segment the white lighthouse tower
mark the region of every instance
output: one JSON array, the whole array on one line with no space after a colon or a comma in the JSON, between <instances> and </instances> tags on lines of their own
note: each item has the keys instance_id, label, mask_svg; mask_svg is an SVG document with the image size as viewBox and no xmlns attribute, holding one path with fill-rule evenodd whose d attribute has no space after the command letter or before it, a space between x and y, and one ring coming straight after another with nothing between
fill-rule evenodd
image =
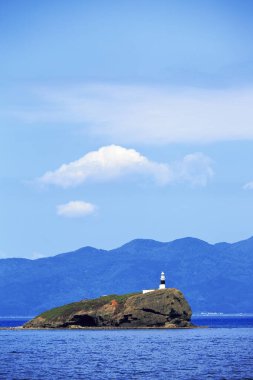
<instances>
[{"instance_id":1,"label":"white lighthouse tower","mask_svg":"<svg viewBox=\"0 0 253 380\"><path fill-rule=\"evenodd\" d=\"M159 290L162 289L166 289L165 282L165 276L164 272L161 272L160 282L159 289ZM143 294L144 294L155 291L157 289L145 289L147 290L143 290Z\"/></svg>"},{"instance_id":2,"label":"white lighthouse tower","mask_svg":"<svg viewBox=\"0 0 253 380\"><path fill-rule=\"evenodd\" d=\"M165 276L164 272L161 273L160 282L159 289L165 289L166 288L165 283Z\"/></svg>"}]
</instances>

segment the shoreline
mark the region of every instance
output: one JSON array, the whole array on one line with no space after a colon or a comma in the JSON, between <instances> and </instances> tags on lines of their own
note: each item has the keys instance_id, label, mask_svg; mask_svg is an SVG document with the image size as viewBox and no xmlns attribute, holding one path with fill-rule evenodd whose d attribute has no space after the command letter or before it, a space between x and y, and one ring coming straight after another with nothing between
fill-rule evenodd
<instances>
[{"instance_id":1,"label":"shoreline","mask_svg":"<svg viewBox=\"0 0 253 380\"><path fill-rule=\"evenodd\" d=\"M0 330L12 330L17 331L38 330L45 330L49 331L58 330L62 331L85 330L138 330L173 330L177 329L181 330L188 329L210 328L207 326L196 326L192 325L194 326L181 327L177 326L165 327L164 326L160 327L155 327L157 326L151 327L101 327L85 327L77 326L79 327L62 328L58 327L54 328L48 328L50 327L45 328L27 327L20 326L10 327L0 327Z\"/></svg>"}]
</instances>

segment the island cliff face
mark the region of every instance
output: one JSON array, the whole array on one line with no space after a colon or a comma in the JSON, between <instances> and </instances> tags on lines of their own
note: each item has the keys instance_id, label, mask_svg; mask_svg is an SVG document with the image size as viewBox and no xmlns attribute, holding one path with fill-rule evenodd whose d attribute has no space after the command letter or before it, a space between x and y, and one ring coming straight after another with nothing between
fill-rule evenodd
<instances>
[{"instance_id":1,"label":"island cliff face","mask_svg":"<svg viewBox=\"0 0 253 380\"><path fill-rule=\"evenodd\" d=\"M24 325L24 328L121 328L143 328L162 327L166 328L187 327L193 326L190 321L192 313L189 305L180 291L176 289L170 288L171 289L158 290L144 294L138 293L119 296L115 295L101 297L97 299L86 300L70 304L50 310L41 314Z\"/></svg>"}]
</instances>

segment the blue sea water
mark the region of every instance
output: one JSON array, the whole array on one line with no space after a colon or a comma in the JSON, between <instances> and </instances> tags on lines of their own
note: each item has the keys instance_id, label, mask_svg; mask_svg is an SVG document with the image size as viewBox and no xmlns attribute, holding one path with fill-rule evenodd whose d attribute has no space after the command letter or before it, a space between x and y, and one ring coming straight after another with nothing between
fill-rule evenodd
<instances>
[{"instance_id":1,"label":"blue sea water","mask_svg":"<svg viewBox=\"0 0 253 380\"><path fill-rule=\"evenodd\" d=\"M29 320L28 318L22 317L17 318L17 317L10 318L6 317L0 317L0 328L3 327L14 327L21 326Z\"/></svg>"},{"instance_id":2,"label":"blue sea water","mask_svg":"<svg viewBox=\"0 0 253 380\"><path fill-rule=\"evenodd\" d=\"M0 330L0 379L8 380L43 379L75 379L94 380L115 379L119 380L144 379L201 380L210 379L229 380L238 379L242 380L253 379L253 317L247 317L234 318L230 317L194 317L195 324L200 320L199 324L204 325L212 324L212 328L163 330L23 330Z\"/></svg>"}]
</instances>

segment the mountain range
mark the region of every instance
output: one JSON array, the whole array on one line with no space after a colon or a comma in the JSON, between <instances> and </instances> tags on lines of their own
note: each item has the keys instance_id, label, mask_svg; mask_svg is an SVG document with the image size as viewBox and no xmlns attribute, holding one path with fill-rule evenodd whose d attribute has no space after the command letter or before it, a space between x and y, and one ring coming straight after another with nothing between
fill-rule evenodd
<instances>
[{"instance_id":1,"label":"mountain range","mask_svg":"<svg viewBox=\"0 0 253 380\"><path fill-rule=\"evenodd\" d=\"M213 245L198 239L189 237L167 242L162 242L146 239L136 239L116 249L110 250L105 250L88 247L50 257L33 260L16 258L0 259L0 316L33 316L53 307L84 299L93 298L103 295L137 292L143 289L158 289L161 270L166 273L166 286L180 289L190 304L194 313L202 312L253 313L253 237L233 244L225 243L218 243Z\"/></svg>"}]
</instances>

